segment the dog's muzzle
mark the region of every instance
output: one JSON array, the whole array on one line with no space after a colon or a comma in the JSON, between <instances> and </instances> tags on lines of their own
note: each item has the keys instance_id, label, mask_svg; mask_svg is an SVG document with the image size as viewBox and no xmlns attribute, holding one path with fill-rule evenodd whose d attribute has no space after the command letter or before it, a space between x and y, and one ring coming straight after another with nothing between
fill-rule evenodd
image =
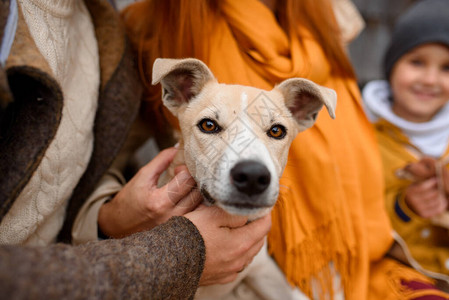
<instances>
[{"instance_id":1,"label":"dog's muzzle","mask_svg":"<svg viewBox=\"0 0 449 300\"><path fill-rule=\"evenodd\" d=\"M249 196L257 195L263 193L267 189L270 184L271 178L270 172L265 165L257 161L253 160L246 160L238 163L232 168L230 172L231 178L232 183L238 191Z\"/></svg>"}]
</instances>

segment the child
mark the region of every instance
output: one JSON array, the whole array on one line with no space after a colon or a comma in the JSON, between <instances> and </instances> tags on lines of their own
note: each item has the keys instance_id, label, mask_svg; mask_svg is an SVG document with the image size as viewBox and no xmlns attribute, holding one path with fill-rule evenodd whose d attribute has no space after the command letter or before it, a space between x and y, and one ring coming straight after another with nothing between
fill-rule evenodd
<instances>
[{"instance_id":1,"label":"child","mask_svg":"<svg viewBox=\"0 0 449 300\"><path fill-rule=\"evenodd\" d=\"M364 104L368 116L375 126L383 160L386 189L386 204L394 229L398 235L397 240L405 242L410 251L407 259L414 267L429 275L428 271L449 275L449 237L447 228L434 224L431 220L448 210L448 197L449 185L447 165L449 133L449 0L424 0L416 3L401 16L396 24L390 45L385 55L384 64L387 81L374 81L367 84L363 91ZM449 282L449 276L434 276Z\"/></svg>"}]
</instances>

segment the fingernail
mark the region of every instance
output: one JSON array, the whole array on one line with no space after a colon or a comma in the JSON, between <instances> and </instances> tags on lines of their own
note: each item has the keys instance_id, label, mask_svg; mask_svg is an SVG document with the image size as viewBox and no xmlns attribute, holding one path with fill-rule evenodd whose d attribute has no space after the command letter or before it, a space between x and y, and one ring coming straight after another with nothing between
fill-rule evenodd
<instances>
[{"instance_id":1,"label":"fingernail","mask_svg":"<svg viewBox=\"0 0 449 300\"><path fill-rule=\"evenodd\" d=\"M179 147L179 142L177 142L174 146L174 148L178 149Z\"/></svg>"}]
</instances>

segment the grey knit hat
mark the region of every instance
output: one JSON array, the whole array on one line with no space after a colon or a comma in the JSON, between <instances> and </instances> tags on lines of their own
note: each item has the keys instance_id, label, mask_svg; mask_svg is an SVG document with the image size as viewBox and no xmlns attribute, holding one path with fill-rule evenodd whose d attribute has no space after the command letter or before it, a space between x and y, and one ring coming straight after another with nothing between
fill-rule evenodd
<instances>
[{"instance_id":1,"label":"grey knit hat","mask_svg":"<svg viewBox=\"0 0 449 300\"><path fill-rule=\"evenodd\" d=\"M398 59L413 48L422 44L435 42L444 44L449 46L449 0L422 0L417 2L405 11L399 18L396 23L389 46L384 57L384 71L388 80L392 69Z\"/></svg>"}]
</instances>

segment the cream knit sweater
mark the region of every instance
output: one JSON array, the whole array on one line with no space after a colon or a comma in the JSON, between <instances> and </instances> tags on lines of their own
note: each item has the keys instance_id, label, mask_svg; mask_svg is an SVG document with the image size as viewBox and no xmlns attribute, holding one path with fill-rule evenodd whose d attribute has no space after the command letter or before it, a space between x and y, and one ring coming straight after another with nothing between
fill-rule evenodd
<instances>
[{"instance_id":1,"label":"cream knit sweater","mask_svg":"<svg viewBox=\"0 0 449 300\"><path fill-rule=\"evenodd\" d=\"M63 91L64 103L62 119L55 137L47 150L41 163L29 182L0 224L0 244L48 245L54 241L63 223L66 206L74 188L88 165L93 147L93 123L97 106L99 83L99 61L97 43L90 15L82 0L19 0L18 3L26 22L38 48L47 61Z\"/></svg>"}]
</instances>

